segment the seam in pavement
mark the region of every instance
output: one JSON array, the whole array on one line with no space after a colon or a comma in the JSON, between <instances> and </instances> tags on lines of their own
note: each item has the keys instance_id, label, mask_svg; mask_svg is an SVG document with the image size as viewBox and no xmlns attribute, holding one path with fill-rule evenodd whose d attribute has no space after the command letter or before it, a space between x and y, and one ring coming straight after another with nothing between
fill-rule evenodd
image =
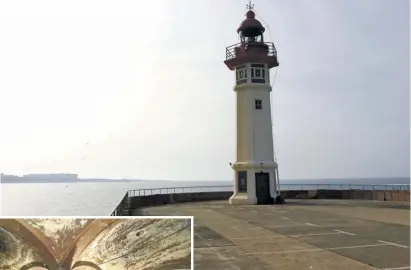
<instances>
[{"instance_id":1,"label":"seam in pavement","mask_svg":"<svg viewBox=\"0 0 411 270\"><path fill-rule=\"evenodd\" d=\"M233 246L238 247L234 244L229 244L231 245L223 245L209 246L199 247L195 247L195 249L205 249L214 248L218 248L233 247Z\"/></svg>"}]
</instances>

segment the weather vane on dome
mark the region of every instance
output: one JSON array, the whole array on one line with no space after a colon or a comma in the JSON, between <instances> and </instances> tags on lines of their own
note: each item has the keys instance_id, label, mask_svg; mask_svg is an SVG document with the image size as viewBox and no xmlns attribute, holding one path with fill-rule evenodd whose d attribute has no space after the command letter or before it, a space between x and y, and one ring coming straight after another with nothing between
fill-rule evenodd
<instances>
[{"instance_id":1,"label":"weather vane on dome","mask_svg":"<svg viewBox=\"0 0 411 270\"><path fill-rule=\"evenodd\" d=\"M246 8L250 10L252 10L254 8L254 4L251 3L251 0L249 0L249 4L246 5Z\"/></svg>"}]
</instances>

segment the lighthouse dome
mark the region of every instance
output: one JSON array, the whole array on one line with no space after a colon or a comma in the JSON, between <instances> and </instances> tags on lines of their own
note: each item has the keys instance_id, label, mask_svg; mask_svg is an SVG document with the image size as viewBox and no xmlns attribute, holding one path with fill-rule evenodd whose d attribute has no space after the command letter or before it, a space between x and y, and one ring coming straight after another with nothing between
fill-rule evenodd
<instances>
[{"instance_id":1,"label":"lighthouse dome","mask_svg":"<svg viewBox=\"0 0 411 270\"><path fill-rule=\"evenodd\" d=\"M251 10L249 10L246 14L246 19L242 22L237 30L237 33L241 33L243 37L253 37L258 36L264 33L265 29L262 25L261 22L256 19L255 18L255 13Z\"/></svg>"}]
</instances>

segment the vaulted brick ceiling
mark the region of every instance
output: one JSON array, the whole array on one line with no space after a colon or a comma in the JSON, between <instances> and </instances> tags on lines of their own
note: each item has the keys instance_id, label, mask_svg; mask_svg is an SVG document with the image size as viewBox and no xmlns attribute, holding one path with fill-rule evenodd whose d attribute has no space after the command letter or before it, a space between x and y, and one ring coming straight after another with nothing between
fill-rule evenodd
<instances>
[{"instance_id":1,"label":"vaulted brick ceiling","mask_svg":"<svg viewBox=\"0 0 411 270\"><path fill-rule=\"evenodd\" d=\"M60 265L67 269L85 270L92 269L128 269L132 270L143 269L166 269L164 265L169 265L170 269L183 267L190 268L191 230L189 226L189 220L167 219L79 219L1 219L0 224L0 269L20 269L24 268L34 270L44 264L51 269L55 269Z\"/></svg>"}]
</instances>

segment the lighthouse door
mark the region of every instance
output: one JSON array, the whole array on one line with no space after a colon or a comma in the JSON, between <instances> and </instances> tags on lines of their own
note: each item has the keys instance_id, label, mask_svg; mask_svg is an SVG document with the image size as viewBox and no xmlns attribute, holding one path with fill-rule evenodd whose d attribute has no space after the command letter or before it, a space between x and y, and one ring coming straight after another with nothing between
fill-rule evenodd
<instances>
[{"instance_id":1,"label":"lighthouse door","mask_svg":"<svg viewBox=\"0 0 411 270\"><path fill-rule=\"evenodd\" d=\"M255 184L256 190L257 204L270 204L272 203L272 199L270 194L269 177L269 173L265 173L261 172L255 174Z\"/></svg>"}]
</instances>

